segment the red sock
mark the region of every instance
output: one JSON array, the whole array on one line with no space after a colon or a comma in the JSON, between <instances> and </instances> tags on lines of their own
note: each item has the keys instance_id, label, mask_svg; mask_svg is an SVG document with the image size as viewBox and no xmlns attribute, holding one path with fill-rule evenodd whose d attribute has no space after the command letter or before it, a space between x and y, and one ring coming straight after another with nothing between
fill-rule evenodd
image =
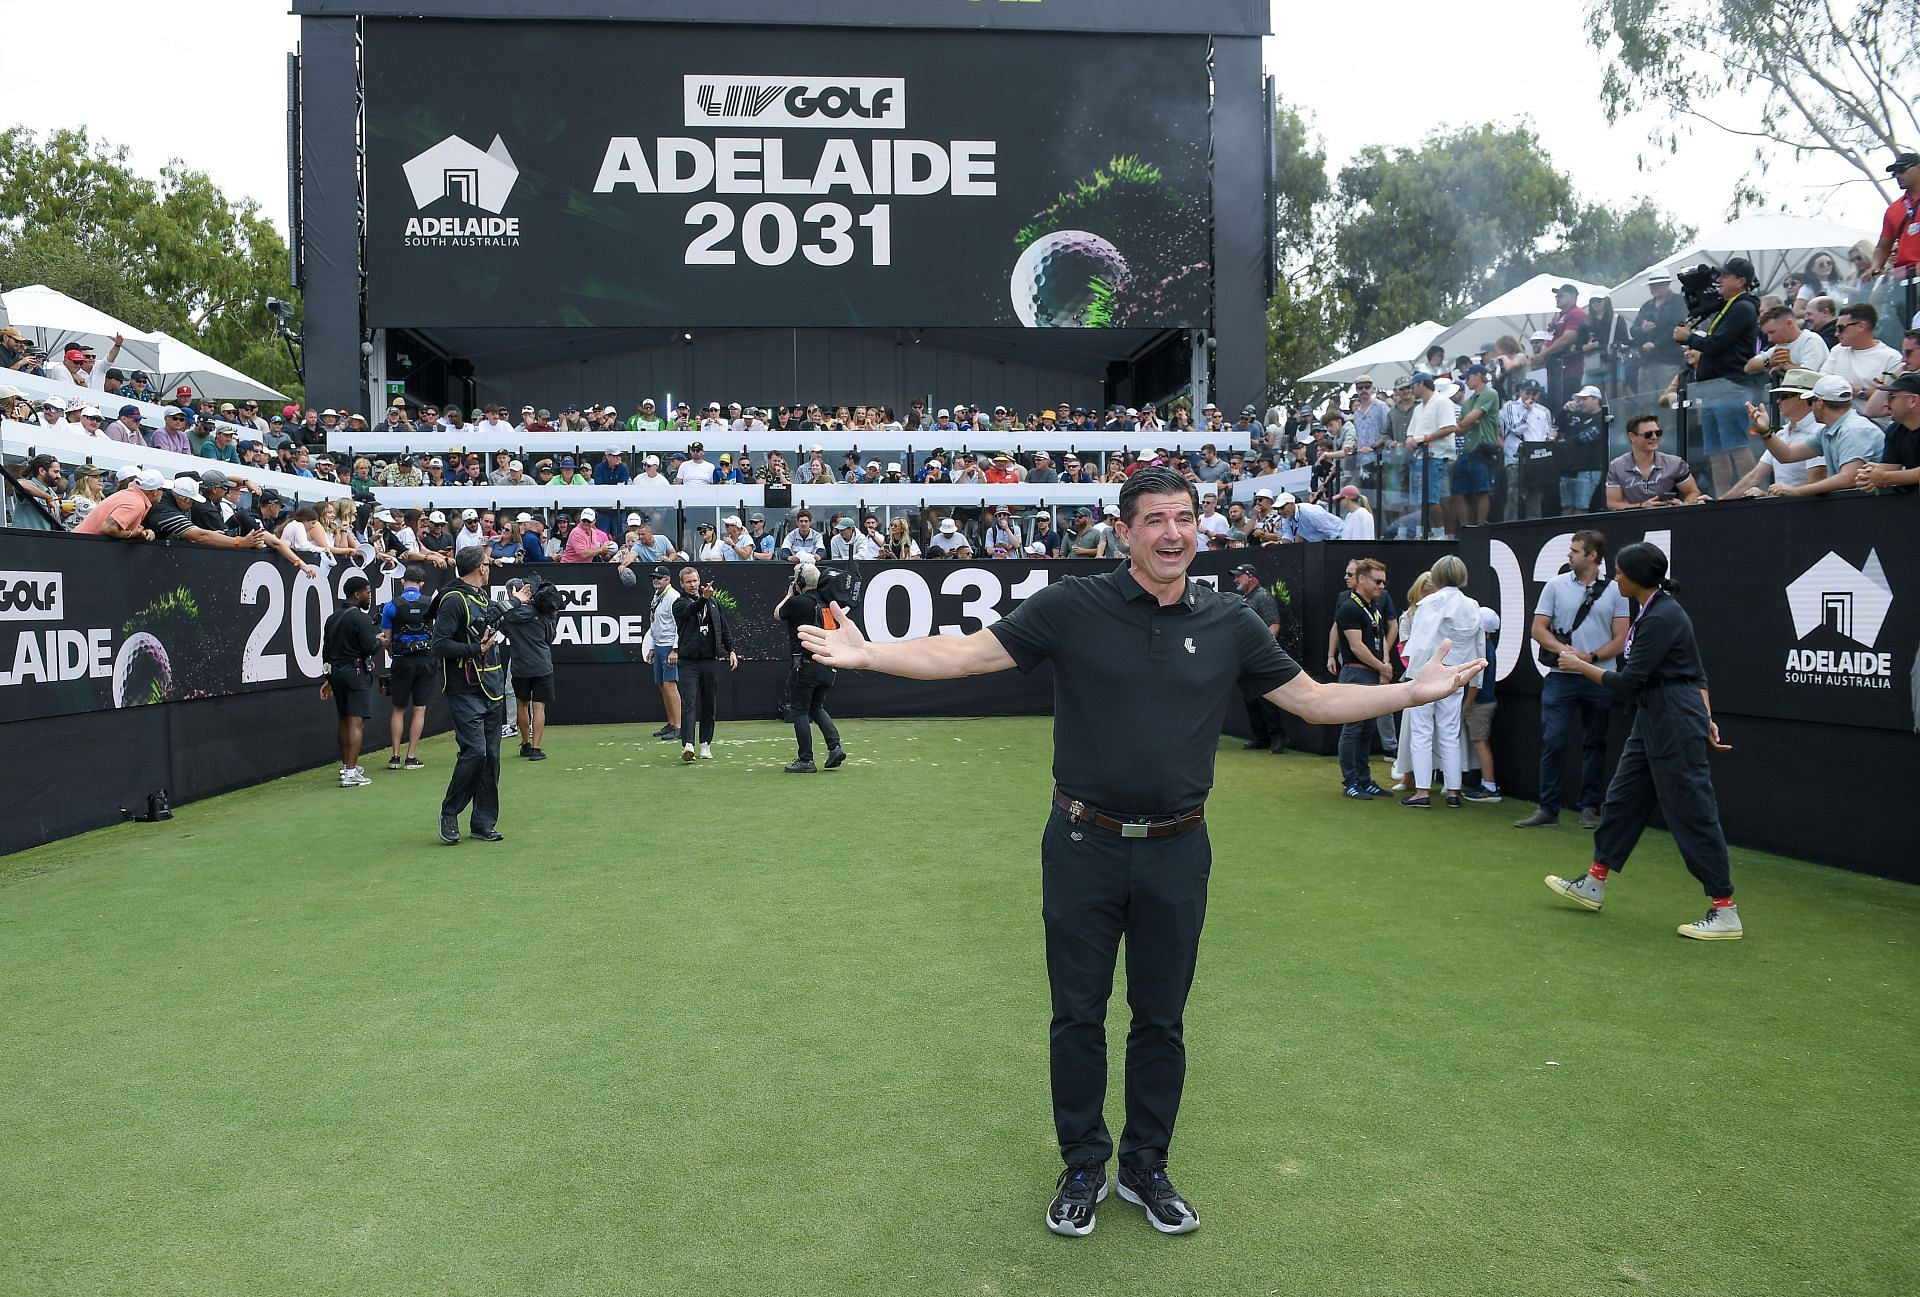
<instances>
[{"instance_id":1,"label":"red sock","mask_svg":"<svg viewBox=\"0 0 1920 1297\"><path fill-rule=\"evenodd\" d=\"M1589 873L1592 878L1599 882L1604 883L1608 878L1610 871L1608 867L1596 861L1592 863Z\"/></svg>"},{"instance_id":2,"label":"red sock","mask_svg":"<svg viewBox=\"0 0 1920 1297\"><path fill-rule=\"evenodd\" d=\"M1734 902L1731 896L1714 898L1710 902L1714 908L1724 908L1733 906Z\"/></svg>"}]
</instances>

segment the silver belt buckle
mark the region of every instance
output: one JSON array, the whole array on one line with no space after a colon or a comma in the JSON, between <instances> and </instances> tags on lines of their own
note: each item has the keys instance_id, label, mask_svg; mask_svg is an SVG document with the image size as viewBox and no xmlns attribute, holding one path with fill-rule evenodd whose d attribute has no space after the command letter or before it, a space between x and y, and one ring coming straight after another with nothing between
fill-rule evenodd
<instances>
[{"instance_id":1,"label":"silver belt buckle","mask_svg":"<svg viewBox=\"0 0 1920 1297\"><path fill-rule=\"evenodd\" d=\"M1147 838L1149 834L1149 824L1142 822L1122 822L1121 827L1121 835L1125 838Z\"/></svg>"}]
</instances>

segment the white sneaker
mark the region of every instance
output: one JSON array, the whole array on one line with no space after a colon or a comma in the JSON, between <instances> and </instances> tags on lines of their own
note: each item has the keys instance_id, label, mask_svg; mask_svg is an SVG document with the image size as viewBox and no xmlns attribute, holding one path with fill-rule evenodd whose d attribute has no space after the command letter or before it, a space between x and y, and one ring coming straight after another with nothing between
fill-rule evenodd
<instances>
[{"instance_id":1,"label":"white sneaker","mask_svg":"<svg viewBox=\"0 0 1920 1297\"><path fill-rule=\"evenodd\" d=\"M1548 874L1544 880L1549 889L1592 911L1602 910L1605 884L1588 873L1575 880L1571 880Z\"/></svg>"},{"instance_id":2,"label":"white sneaker","mask_svg":"<svg viewBox=\"0 0 1920 1297\"><path fill-rule=\"evenodd\" d=\"M343 787L354 787L370 785L372 781L361 768L356 766L350 769L342 769L339 784Z\"/></svg>"},{"instance_id":3,"label":"white sneaker","mask_svg":"<svg viewBox=\"0 0 1920 1297\"><path fill-rule=\"evenodd\" d=\"M510 721L504 724L501 731L501 738L510 738L518 736L517 722Z\"/></svg>"},{"instance_id":4,"label":"white sneaker","mask_svg":"<svg viewBox=\"0 0 1920 1297\"><path fill-rule=\"evenodd\" d=\"M1685 937L1702 940L1737 940L1743 937L1743 927L1735 905L1722 906L1710 906L1703 918L1695 922L1680 925L1677 930L1679 934Z\"/></svg>"},{"instance_id":5,"label":"white sneaker","mask_svg":"<svg viewBox=\"0 0 1920 1297\"><path fill-rule=\"evenodd\" d=\"M684 744L680 759L685 763L692 763L696 758L695 747L691 744Z\"/></svg>"},{"instance_id":6,"label":"white sneaker","mask_svg":"<svg viewBox=\"0 0 1920 1297\"><path fill-rule=\"evenodd\" d=\"M711 745L706 743L702 743L699 748L698 755L700 759L711 760L713 756Z\"/></svg>"}]
</instances>

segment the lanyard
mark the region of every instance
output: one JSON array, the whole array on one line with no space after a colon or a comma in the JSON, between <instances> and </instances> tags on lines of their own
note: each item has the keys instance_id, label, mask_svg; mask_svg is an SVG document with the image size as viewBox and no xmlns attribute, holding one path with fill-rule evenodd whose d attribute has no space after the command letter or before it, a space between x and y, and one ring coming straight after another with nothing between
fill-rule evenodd
<instances>
[{"instance_id":1,"label":"lanyard","mask_svg":"<svg viewBox=\"0 0 1920 1297\"><path fill-rule=\"evenodd\" d=\"M1380 629L1380 614L1370 605L1363 600L1354 592L1350 591L1349 596L1368 618L1372 628L1377 635Z\"/></svg>"},{"instance_id":2,"label":"lanyard","mask_svg":"<svg viewBox=\"0 0 1920 1297\"><path fill-rule=\"evenodd\" d=\"M1630 659L1634 640L1639 624L1660 594L1660 590L1656 589L1649 596L1631 622L1623 647L1623 660Z\"/></svg>"}]
</instances>

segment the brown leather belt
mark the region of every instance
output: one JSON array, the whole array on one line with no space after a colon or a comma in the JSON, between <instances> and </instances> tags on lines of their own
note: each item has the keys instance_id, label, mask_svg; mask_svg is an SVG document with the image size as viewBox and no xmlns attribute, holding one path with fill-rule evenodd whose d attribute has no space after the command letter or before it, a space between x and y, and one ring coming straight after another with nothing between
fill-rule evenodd
<instances>
[{"instance_id":1,"label":"brown leather belt","mask_svg":"<svg viewBox=\"0 0 1920 1297\"><path fill-rule=\"evenodd\" d=\"M1054 804L1067 812L1075 822L1085 821L1128 838L1155 838L1180 834L1204 823L1204 806L1199 806L1164 819L1121 819L1109 816L1055 789Z\"/></svg>"}]
</instances>

